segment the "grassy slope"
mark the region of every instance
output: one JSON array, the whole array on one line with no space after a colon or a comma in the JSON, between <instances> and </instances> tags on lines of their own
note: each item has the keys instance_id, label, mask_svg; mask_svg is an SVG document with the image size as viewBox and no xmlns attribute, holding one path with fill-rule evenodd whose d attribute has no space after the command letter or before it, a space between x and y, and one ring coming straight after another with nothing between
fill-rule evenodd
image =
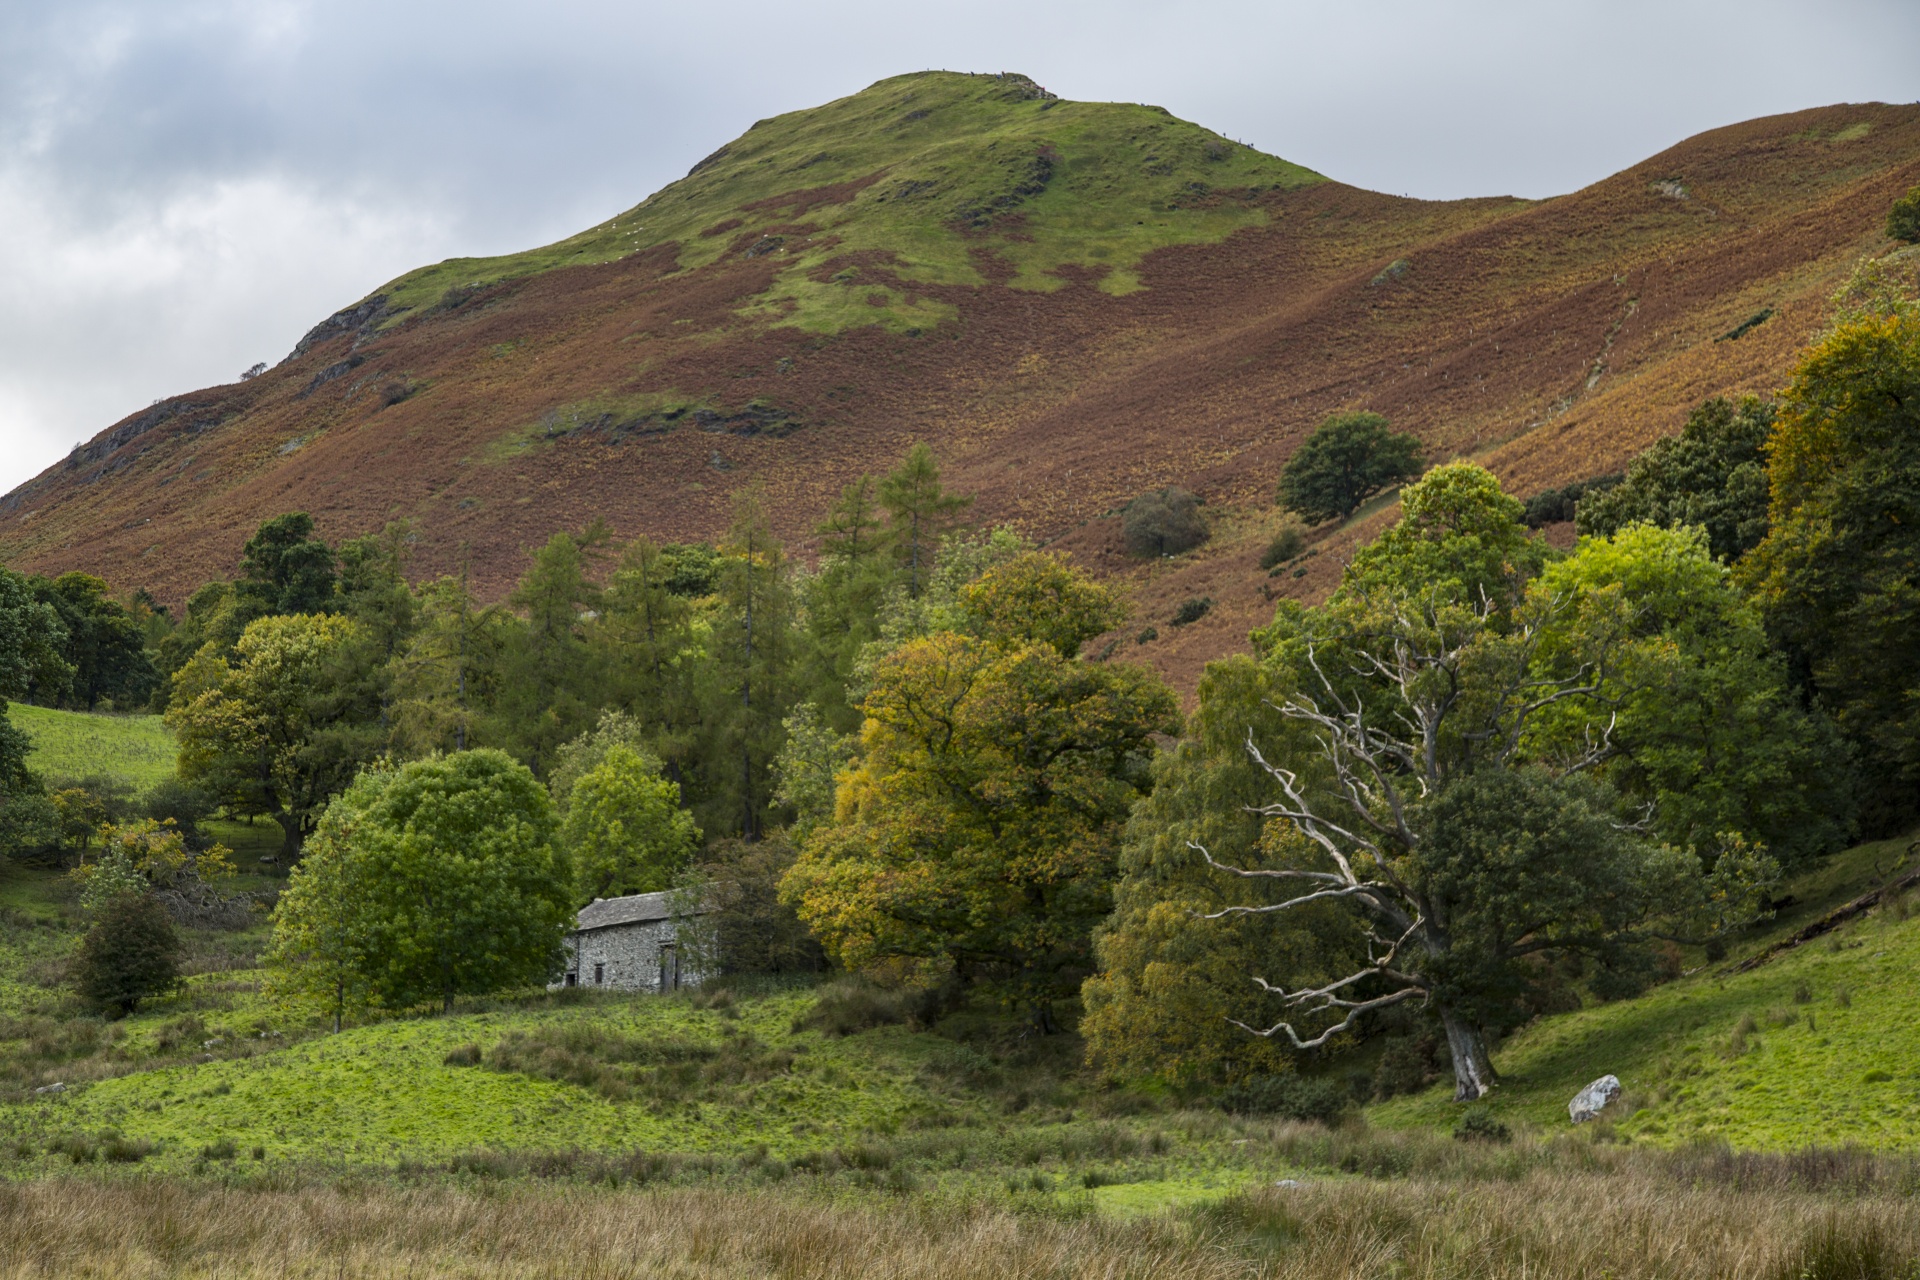
<instances>
[{"instance_id":1,"label":"grassy slope","mask_svg":"<svg viewBox=\"0 0 1920 1280\"><path fill-rule=\"evenodd\" d=\"M1325 181L1319 174L1236 143L1152 106L1041 100L1023 79L929 71L891 78L834 103L765 120L643 203L600 225L541 249L496 258L451 260L407 274L383 288L392 307L419 308L439 301L447 290L599 262L670 246L683 272L713 262L740 239L785 232L776 284L749 311L822 333L881 321L897 329L951 320L953 308L908 297L912 284L984 284L975 254L987 250L1014 266L1014 286L1051 292L1065 282L1052 271L1067 264L1106 272L1101 287L1118 294L1142 287L1134 269L1147 252L1172 245L1213 243L1268 218L1244 197ZM889 281L872 281L855 265L821 278L819 268L854 253L890 260ZM1042 192L1021 194L1042 154L1050 163Z\"/></svg>"},{"instance_id":2,"label":"grassy slope","mask_svg":"<svg viewBox=\"0 0 1920 1280\"><path fill-rule=\"evenodd\" d=\"M735 1158L764 1144L776 1160L879 1142L927 1177L965 1187L1040 1173L1050 1182L1108 1179L1137 1189L1100 1189L1117 1206L1243 1182L1286 1165L1232 1146L1238 1128L1202 1125L1139 1096L1123 1102L1063 1062L1045 1063L984 1020L934 1037L885 1027L838 1039L794 1027L814 997L804 990L764 995L712 1010L684 997L529 997L447 1017L396 1021L325 1036L284 1023L258 996L252 972L204 972L185 991L98 1035L112 1050L77 1063L48 1060L11 1068L13 1101L0 1106L0 1136L38 1147L62 1133L116 1133L157 1143L160 1167L185 1166L210 1142L263 1148L268 1157L351 1165L446 1160L465 1152L646 1151ZM1894 905L1747 975L1723 979L1706 970L1632 1000L1547 1019L1510 1040L1497 1057L1506 1078L1491 1110L1540 1133L1565 1132L1564 1101L1603 1070L1621 1076L1629 1096L1612 1134L1665 1145L1711 1137L1762 1150L1845 1143L1884 1148L1913 1144L1920 1124L1920 1002L1911 976L1920 965L1920 923ZM527 1033L607 1032L637 1041L725 1045L749 1036L760 1052L793 1052L792 1070L730 1080L676 1098L612 1100L588 1087L445 1062L449 1049ZM38 913L39 927L6 929L0 952L0 993L11 1016L71 1014L46 976L77 922L51 900L49 880L18 872L0 890L18 925ZM1802 901L1752 945L1791 929L1885 875L1906 847L1893 842L1851 850L1794 887ZM1460 1114L1441 1089L1372 1109L1377 1126L1450 1129ZM32 1098L24 1089L51 1080L83 1081L60 1097ZM1739 1054L1728 1045L1744 1014L1757 1025Z\"/></svg>"},{"instance_id":3,"label":"grassy slope","mask_svg":"<svg viewBox=\"0 0 1920 1280\"><path fill-rule=\"evenodd\" d=\"M5 712L14 725L29 734L34 742L28 765L44 776L58 778L104 775L121 779L143 791L173 773L176 748L173 735L158 715L97 715L12 703Z\"/></svg>"},{"instance_id":4,"label":"grassy slope","mask_svg":"<svg viewBox=\"0 0 1920 1280\"><path fill-rule=\"evenodd\" d=\"M1744 974L1726 975L1728 965L1880 882L1897 866L1911 866L1908 839L1850 849L1792 887L1799 902L1732 957L1635 999L1548 1018L1514 1036L1495 1056L1504 1078L1489 1107L1500 1116L1554 1129L1567 1126L1566 1104L1579 1089L1605 1072L1619 1076L1624 1090L1614 1127L1620 1135L1666 1143L1718 1138L1744 1148L1783 1149L1809 1145L1912 1146L1920 1135L1920 916L1908 916L1920 903L1890 904ZM1377 1124L1450 1126L1457 1115L1447 1088L1373 1108ZM1734 1034L1744 1018L1752 1019L1741 1049Z\"/></svg>"}]
</instances>

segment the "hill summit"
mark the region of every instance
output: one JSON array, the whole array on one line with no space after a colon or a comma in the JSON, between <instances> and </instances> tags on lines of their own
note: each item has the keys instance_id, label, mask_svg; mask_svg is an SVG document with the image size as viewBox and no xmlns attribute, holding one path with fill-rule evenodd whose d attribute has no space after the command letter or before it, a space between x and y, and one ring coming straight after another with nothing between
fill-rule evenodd
<instances>
[{"instance_id":1,"label":"hill summit","mask_svg":"<svg viewBox=\"0 0 1920 1280\"><path fill-rule=\"evenodd\" d=\"M1879 249L1885 208L1920 177L1920 106L1833 106L1714 130L1567 197L1424 202L1357 190L1144 105L1066 102L1024 76L937 73L892 77L840 101L762 121L634 208L556 244L500 258L451 260L401 276L316 325L286 359L256 377L171 398L118 423L0 501L0 558L23 570L85 569L176 602L202 580L231 573L240 545L264 517L304 508L333 540L409 517L417 527L416 575L467 565L482 590L502 593L548 533L605 517L619 536L710 538L725 524L731 491L760 480L786 534L802 541L837 488L926 440L982 519L1012 522L1106 573L1131 575L1146 619L1186 598L1211 597L1213 610L1142 651L1182 681L1271 614L1273 596L1324 591L1344 556L1320 555L1300 577L1271 581L1257 567L1277 472L1315 423L1336 409L1371 408L1422 437L1430 457L1474 456L1523 494L1616 469L1711 394L1771 389L1859 255ZM1199 492L1213 511L1214 541L1173 561L1143 566L1124 557L1116 511L1129 497L1173 483ZM1365 515L1322 547L1333 553L1368 529Z\"/></svg>"}]
</instances>

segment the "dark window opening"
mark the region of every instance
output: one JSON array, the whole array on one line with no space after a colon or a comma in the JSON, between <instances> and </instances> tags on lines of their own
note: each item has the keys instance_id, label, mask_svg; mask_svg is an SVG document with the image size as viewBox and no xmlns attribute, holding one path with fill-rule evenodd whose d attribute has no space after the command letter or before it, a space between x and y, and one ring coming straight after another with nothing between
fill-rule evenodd
<instances>
[{"instance_id":1,"label":"dark window opening","mask_svg":"<svg viewBox=\"0 0 1920 1280\"><path fill-rule=\"evenodd\" d=\"M578 978L578 974L574 972L569 972L565 974L564 985L570 987L577 985Z\"/></svg>"},{"instance_id":2,"label":"dark window opening","mask_svg":"<svg viewBox=\"0 0 1920 1280\"><path fill-rule=\"evenodd\" d=\"M602 985L604 981L604 964L596 963L594 966L594 985Z\"/></svg>"}]
</instances>

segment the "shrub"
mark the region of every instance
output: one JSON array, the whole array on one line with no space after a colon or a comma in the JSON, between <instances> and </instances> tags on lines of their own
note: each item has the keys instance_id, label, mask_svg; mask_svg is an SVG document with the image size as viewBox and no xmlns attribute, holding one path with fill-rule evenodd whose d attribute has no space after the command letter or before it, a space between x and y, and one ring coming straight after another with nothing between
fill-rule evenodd
<instances>
[{"instance_id":1,"label":"shrub","mask_svg":"<svg viewBox=\"0 0 1920 1280\"><path fill-rule=\"evenodd\" d=\"M1920 184L1910 189L1890 207L1886 223L1886 232L1889 237L1911 243L1920 243Z\"/></svg>"},{"instance_id":2,"label":"shrub","mask_svg":"<svg viewBox=\"0 0 1920 1280\"><path fill-rule=\"evenodd\" d=\"M881 1026L911 1023L926 1004L926 993L908 989L885 989L863 981L849 979L834 983L822 989L813 1007L795 1020L794 1029L816 1029L830 1036L844 1036Z\"/></svg>"},{"instance_id":3,"label":"shrub","mask_svg":"<svg viewBox=\"0 0 1920 1280\"><path fill-rule=\"evenodd\" d=\"M1451 1134L1456 1141L1473 1141L1503 1144L1511 1142L1513 1134L1507 1125L1495 1119L1485 1109L1474 1109L1465 1113Z\"/></svg>"},{"instance_id":4,"label":"shrub","mask_svg":"<svg viewBox=\"0 0 1920 1280\"><path fill-rule=\"evenodd\" d=\"M108 1134L101 1143L101 1157L111 1163L138 1163L153 1152L155 1144L143 1139L128 1139L116 1134Z\"/></svg>"},{"instance_id":5,"label":"shrub","mask_svg":"<svg viewBox=\"0 0 1920 1280\"><path fill-rule=\"evenodd\" d=\"M1270 571L1299 555L1306 545L1303 532L1297 524L1288 522L1273 538L1261 556L1260 568Z\"/></svg>"},{"instance_id":6,"label":"shrub","mask_svg":"<svg viewBox=\"0 0 1920 1280\"><path fill-rule=\"evenodd\" d=\"M469 1043L454 1048L445 1055L442 1064L452 1066L478 1066L482 1060L482 1052L477 1044Z\"/></svg>"},{"instance_id":7,"label":"shrub","mask_svg":"<svg viewBox=\"0 0 1920 1280\"><path fill-rule=\"evenodd\" d=\"M1625 473L1614 473L1572 483L1561 488L1545 490L1526 501L1524 520L1529 529L1538 529L1546 525L1574 520L1579 503L1583 498L1605 492L1620 484Z\"/></svg>"},{"instance_id":8,"label":"shrub","mask_svg":"<svg viewBox=\"0 0 1920 1280\"><path fill-rule=\"evenodd\" d=\"M1387 419L1375 413L1357 412L1330 416L1312 433L1283 471L1278 492L1279 501L1310 523L1349 518L1371 495L1419 474L1422 463L1420 445L1414 436L1392 432Z\"/></svg>"},{"instance_id":9,"label":"shrub","mask_svg":"<svg viewBox=\"0 0 1920 1280\"><path fill-rule=\"evenodd\" d=\"M203 1146L199 1154L201 1159L208 1160L229 1161L237 1156L237 1146L231 1138L224 1138Z\"/></svg>"},{"instance_id":10,"label":"shrub","mask_svg":"<svg viewBox=\"0 0 1920 1280\"><path fill-rule=\"evenodd\" d=\"M1139 632L1135 638L1136 645L1144 645L1158 638L1157 627L1149 626Z\"/></svg>"},{"instance_id":11,"label":"shrub","mask_svg":"<svg viewBox=\"0 0 1920 1280\"><path fill-rule=\"evenodd\" d=\"M391 406L406 400L413 392L413 387L407 382L396 380L387 382L381 389L380 398L383 407Z\"/></svg>"},{"instance_id":12,"label":"shrub","mask_svg":"<svg viewBox=\"0 0 1920 1280\"><path fill-rule=\"evenodd\" d=\"M1351 1105L1348 1091L1339 1081L1290 1075L1258 1077L1231 1087L1220 1094L1218 1102L1222 1109L1236 1114L1269 1116L1298 1121L1331 1124Z\"/></svg>"},{"instance_id":13,"label":"shrub","mask_svg":"<svg viewBox=\"0 0 1920 1280\"><path fill-rule=\"evenodd\" d=\"M1174 626L1188 625L1200 619L1211 609L1213 602L1210 597L1194 597L1185 601L1178 607L1171 621Z\"/></svg>"},{"instance_id":14,"label":"shrub","mask_svg":"<svg viewBox=\"0 0 1920 1280\"><path fill-rule=\"evenodd\" d=\"M1373 1078L1373 1094L1380 1100L1423 1090L1440 1076L1442 1065L1438 1038L1429 1032L1418 1036L1398 1036L1387 1040Z\"/></svg>"},{"instance_id":15,"label":"shrub","mask_svg":"<svg viewBox=\"0 0 1920 1280\"><path fill-rule=\"evenodd\" d=\"M1130 554L1145 558L1177 554L1198 546L1207 540L1208 529L1195 495L1175 486L1136 497L1123 510L1123 534L1126 548Z\"/></svg>"},{"instance_id":16,"label":"shrub","mask_svg":"<svg viewBox=\"0 0 1920 1280\"><path fill-rule=\"evenodd\" d=\"M83 940L73 968L77 989L84 999L112 1017L129 1015L142 999L172 991L179 983L181 944L161 903L150 894L123 895L104 904L98 921Z\"/></svg>"}]
</instances>

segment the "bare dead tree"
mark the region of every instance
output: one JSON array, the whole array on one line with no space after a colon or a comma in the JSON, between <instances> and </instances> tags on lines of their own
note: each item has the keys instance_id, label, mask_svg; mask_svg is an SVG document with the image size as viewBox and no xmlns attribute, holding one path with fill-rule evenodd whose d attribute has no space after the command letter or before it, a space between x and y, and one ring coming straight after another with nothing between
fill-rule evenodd
<instances>
[{"instance_id":1,"label":"bare dead tree","mask_svg":"<svg viewBox=\"0 0 1920 1280\"><path fill-rule=\"evenodd\" d=\"M1560 603L1536 602L1504 632L1495 626L1496 605L1484 597L1471 607L1400 601L1334 646L1309 643L1303 663L1306 689L1272 706L1308 728L1332 784L1309 787L1298 771L1266 758L1250 732L1245 746L1251 758L1277 785L1280 798L1251 812L1285 820L1324 855L1329 870L1249 868L1222 862L1198 843L1192 846L1211 868L1242 878L1274 880L1297 892L1269 905L1229 907L1202 918L1285 913L1316 902L1343 901L1357 908L1366 929L1368 964L1331 981L1293 988L1255 975L1254 984L1280 1002L1284 1017L1265 1028L1234 1023L1263 1038L1283 1034L1295 1048L1321 1047L1368 1012L1413 1000L1435 1003L1453 1056L1457 1101L1479 1098L1494 1084L1484 1031L1446 1001L1436 1001L1427 963L1445 955L1452 945L1448 904L1404 869L1415 866L1423 838L1417 810L1459 771L1510 764L1521 748L1530 722L1546 708L1575 698L1603 705L1607 672L1600 657L1562 661L1550 675L1535 661ZM1592 767L1613 754L1611 714L1603 728L1587 733L1584 745L1557 763L1563 773Z\"/></svg>"}]
</instances>

